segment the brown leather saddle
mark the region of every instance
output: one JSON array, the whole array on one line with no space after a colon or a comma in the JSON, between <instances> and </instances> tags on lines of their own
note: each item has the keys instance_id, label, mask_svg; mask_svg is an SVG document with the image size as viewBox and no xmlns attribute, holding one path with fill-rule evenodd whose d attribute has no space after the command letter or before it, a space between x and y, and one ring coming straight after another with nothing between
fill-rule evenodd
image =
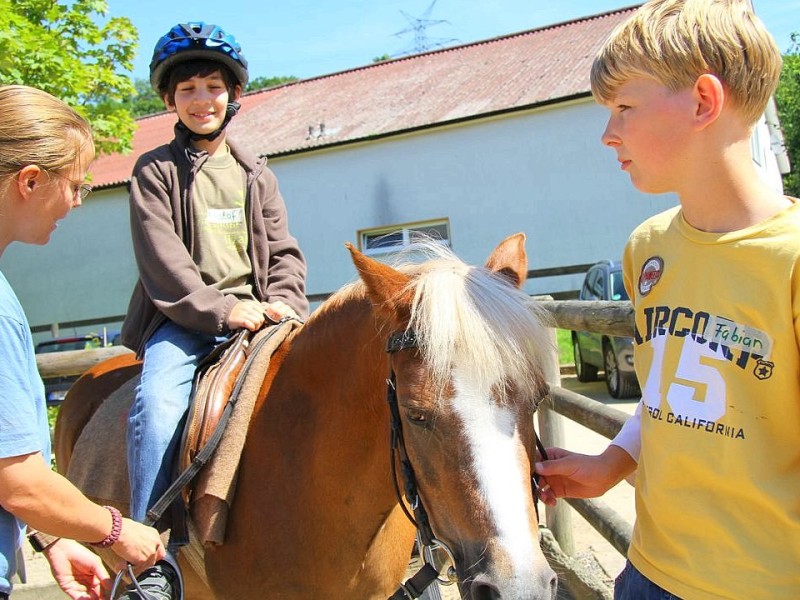
<instances>
[{"instance_id":1,"label":"brown leather saddle","mask_svg":"<svg viewBox=\"0 0 800 600\"><path fill-rule=\"evenodd\" d=\"M219 345L198 365L193 384L192 398L182 439L179 466L179 473L188 469L200 450L206 445L220 422L224 411L229 402L240 376L244 376L243 368L247 359L251 338L254 334L245 329L241 329ZM189 501L189 491L186 487L183 492L185 501Z\"/></svg>"}]
</instances>

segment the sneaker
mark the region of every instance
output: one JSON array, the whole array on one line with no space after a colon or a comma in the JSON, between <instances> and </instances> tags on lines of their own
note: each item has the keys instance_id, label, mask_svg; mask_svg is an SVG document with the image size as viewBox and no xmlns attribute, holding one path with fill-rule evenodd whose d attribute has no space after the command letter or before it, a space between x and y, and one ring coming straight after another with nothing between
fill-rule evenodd
<instances>
[{"instance_id":1,"label":"sneaker","mask_svg":"<svg viewBox=\"0 0 800 600\"><path fill-rule=\"evenodd\" d=\"M123 593L117 600L183 600L183 582L180 569L174 558L168 553L165 558L143 572L137 577L137 581L129 585Z\"/></svg>"}]
</instances>

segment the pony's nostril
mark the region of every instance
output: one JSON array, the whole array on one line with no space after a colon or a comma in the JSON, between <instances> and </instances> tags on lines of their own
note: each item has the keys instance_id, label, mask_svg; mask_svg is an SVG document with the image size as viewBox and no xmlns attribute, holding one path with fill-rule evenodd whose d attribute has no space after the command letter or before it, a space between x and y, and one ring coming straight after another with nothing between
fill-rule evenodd
<instances>
[{"instance_id":1,"label":"pony's nostril","mask_svg":"<svg viewBox=\"0 0 800 600\"><path fill-rule=\"evenodd\" d=\"M471 594L472 600L500 600L501 596L497 588L489 584L483 583L474 584Z\"/></svg>"},{"instance_id":2,"label":"pony's nostril","mask_svg":"<svg viewBox=\"0 0 800 600\"><path fill-rule=\"evenodd\" d=\"M550 586L551 595L550 596L552 600L556 600L557 596L558 588L558 579L557 575L553 574L549 582Z\"/></svg>"}]
</instances>

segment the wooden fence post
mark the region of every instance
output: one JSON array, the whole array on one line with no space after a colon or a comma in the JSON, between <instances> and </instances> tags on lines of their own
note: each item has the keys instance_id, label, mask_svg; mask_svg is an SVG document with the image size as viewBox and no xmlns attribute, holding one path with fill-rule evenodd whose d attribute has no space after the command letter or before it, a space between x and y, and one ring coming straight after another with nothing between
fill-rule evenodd
<instances>
[{"instance_id":1,"label":"wooden fence post","mask_svg":"<svg viewBox=\"0 0 800 600\"><path fill-rule=\"evenodd\" d=\"M571 510L565 501L559 500L555 507L546 507L546 524L564 553L571 556L576 552L572 530L572 519ZM563 418L550 408L549 403L546 402L539 407L537 414L540 438L545 447L557 446L561 447L565 446ZM553 347L555 355L548 366L549 372L545 374L549 386L553 389L561 386L556 329L550 328Z\"/></svg>"}]
</instances>

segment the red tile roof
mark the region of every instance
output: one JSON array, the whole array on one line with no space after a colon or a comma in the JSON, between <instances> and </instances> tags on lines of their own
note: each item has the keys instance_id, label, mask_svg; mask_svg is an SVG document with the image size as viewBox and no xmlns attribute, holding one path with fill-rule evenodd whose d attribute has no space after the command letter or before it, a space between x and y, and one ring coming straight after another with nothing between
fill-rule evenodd
<instances>
[{"instance_id":1,"label":"red tile roof","mask_svg":"<svg viewBox=\"0 0 800 600\"><path fill-rule=\"evenodd\" d=\"M590 65L595 53L614 27L629 16L636 6L595 16L479 42L380 63L247 94L241 98L242 109L229 126L229 134L258 153L275 156L368 139L526 108L588 94ZM171 140L176 116L169 112L138 119L132 153L100 156L91 167L95 187L115 186L128 182L135 161L144 152Z\"/></svg>"}]
</instances>

